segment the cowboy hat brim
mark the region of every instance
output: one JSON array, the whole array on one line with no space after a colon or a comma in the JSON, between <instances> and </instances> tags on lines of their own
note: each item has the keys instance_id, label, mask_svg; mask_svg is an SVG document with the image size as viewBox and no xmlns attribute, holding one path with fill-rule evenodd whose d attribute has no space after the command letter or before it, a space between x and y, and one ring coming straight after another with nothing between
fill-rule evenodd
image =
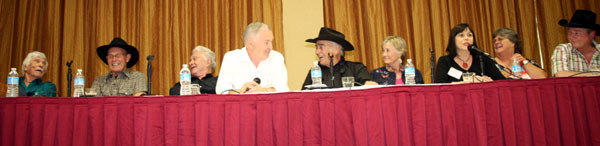
<instances>
[{"instance_id":1,"label":"cowboy hat brim","mask_svg":"<svg viewBox=\"0 0 600 146\"><path fill-rule=\"evenodd\" d=\"M350 51L354 50L354 49L353 45L349 42L347 40L336 37L316 37L318 38L308 39L307 38L306 42L316 43L319 40L326 40L335 42L342 46L344 51Z\"/></svg>"},{"instance_id":2,"label":"cowboy hat brim","mask_svg":"<svg viewBox=\"0 0 600 146\"><path fill-rule=\"evenodd\" d=\"M131 54L131 58L130 59L128 63L127 61L127 68L129 68L133 66L138 62L139 58L139 54L138 50L134 47L129 45L105 45L97 48L96 50L99 57L104 63L108 65L107 59L106 57L108 54L108 50L113 47L116 47L124 49L128 54Z\"/></svg>"},{"instance_id":3,"label":"cowboy hat brim","mask_svg":"<svg viewBox=\"0 0 600 146\"><path fill-rule=\"evenodd\" d=\"M600 32L599 34L600 29L600 25L596 24L590 24L592 25L586 24L582 24L578 23L568 22L569 21L565 19L561 19L558 23L560 25L564 27L568 27L581 28L586 28L591 29L596 31L596 36L600 36Z\"/></svg>"}]
</instances>

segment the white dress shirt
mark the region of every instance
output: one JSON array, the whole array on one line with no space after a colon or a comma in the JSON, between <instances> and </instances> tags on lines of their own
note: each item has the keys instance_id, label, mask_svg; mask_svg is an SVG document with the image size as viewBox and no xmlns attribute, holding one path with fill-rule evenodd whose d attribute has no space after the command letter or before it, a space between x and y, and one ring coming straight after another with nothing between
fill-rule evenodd
<instances>
[{"instance_id":1,"label":"white dress shirt","mask_svg":"<svg viewBox=\"0 0 600 146\"><path fill-rule=\"evenodd\" d=\"M216 93L219 94L225 90L234 89L241 89L245 82L253 81L254 78L258 77L261 81L260 86L264 88L275 88L276 92L284 92L289 91L287 83L287 72L282 54L274 50L270 51L268 58L259 63L258 67L255 67L250 58L245 47L243 48L234 50L226 53L222 62L216 87Z\"/></svg>"}]
</instances>

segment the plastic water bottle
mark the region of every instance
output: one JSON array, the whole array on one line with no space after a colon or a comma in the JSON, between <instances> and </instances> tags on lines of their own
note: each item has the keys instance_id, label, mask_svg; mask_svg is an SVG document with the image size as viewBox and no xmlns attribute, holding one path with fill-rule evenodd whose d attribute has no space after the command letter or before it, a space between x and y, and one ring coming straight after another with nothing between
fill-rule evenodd
<instances>
[{"instance_id":1,"label":"plastic water bottle","mask_svg":"<svg viewBox=\"0 0 600 146\"><path fill-rule=\"evenodd\" d=\"M74 82L74 86L73 97L80 97L84 95L85 81L84 74L83 76L82 69L77 69L77 72L75 76Z\"/></svg>"},{"instance_id":2,"label":"plastic water bottle","mask_svg":"<svg viewBox=\"0 0 600 146\"><path fill-rule=\"evenodd\" d=\"M513 59L513 63L511 67L511 68L516 79L521 79L523 69L522 71L522 68L516 58Z\"/></svg>"},{"instance_id":3,"label":"plastic water bottle","mask_svg":"<svg viewBox=\"0 0 600 146\"><path fill-rule=\"evenodd\" d=\"M16 68L11 68L11 70L9 73L7 83L8 89L7 87L7 92L6 96L9 97L16 97L20 94L17 92L19 92L18 88L19 80L18 73Z\"/></svg>"},{"instance_id":4,"label":"plastic water bottle","mask_svg":"<svg viewBox=\"0 0 600 146\"><path fill-rule=\"evenodd\" d=\"M311 69L311 76L313 85L322 84L322 72L320 67L317 60L316 62L315 60L313 67Z\"/></svg>"},{"instance_id":5,"label":"plastic water bottle","mask_svg":"<svg viewBox=\"0 0 600 146\"><path fill-rule=\"evenodd\" d=\"M191 73L189 69L187 64L183 64L183 67L180 72L180 85L181 83L180 91L180 95L190 95L192 94L191 87Z\"/></svg>"},{"instance_id":6,"label":"plastic water bottle","mask_svg":"<svg viewBox=\"0 0 600 146\"><path fill-rule=\"evenodd\" d=\"M412 63L412 59L407 59L407 62L405 68L405 73L406 83L404 84L408 85L412 85L416 84L415 77L415 69L413 64Z\"/></svg>"}]
</instances>

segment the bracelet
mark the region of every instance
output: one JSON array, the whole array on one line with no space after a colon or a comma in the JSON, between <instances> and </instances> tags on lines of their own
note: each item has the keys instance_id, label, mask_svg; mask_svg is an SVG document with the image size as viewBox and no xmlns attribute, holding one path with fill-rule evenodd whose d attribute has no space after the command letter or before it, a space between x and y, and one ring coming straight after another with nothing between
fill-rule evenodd
<instances>
[{"instance_id":1,"label":"bracelet","mask_svg":"<svg viewBox=\"0 0 600 146\"><path fill-rule=\"evenodd\" d=\"M525 60L521 62L521 66L523 66L529 63L529 61L527 60Z\"/></svg>"}]
</instances>

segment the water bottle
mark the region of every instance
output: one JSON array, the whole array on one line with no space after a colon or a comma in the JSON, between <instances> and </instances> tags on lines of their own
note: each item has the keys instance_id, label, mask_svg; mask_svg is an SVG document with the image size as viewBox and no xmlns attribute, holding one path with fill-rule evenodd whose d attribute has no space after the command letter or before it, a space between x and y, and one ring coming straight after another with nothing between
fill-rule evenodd
<instances>
[{"instance_id":1,"label":"water bottle","mask_svg":"<svg viewBox=\"0 0 600 146\"><path fill-rule=\"evenodd\" d=\"M322 72L320 67L317 60L316 62L315 60L313 67L311 69L311 76L313 85L323 84L322 83Z\"/></svg>"},{"instance_id":2,"label":"water bottle","mask_svg":"<svg viewBox=\"0 0 600 146\"><path fill-rule=\"evenodd\" d=\"M7 92L6 97L16 97L19 95L18 90L19 92L18 88L19 80L18 73L16 69L17 68L11 68L11 70L9 73L7 83L8 89L7 87Z\"/></svg>"},{"instance_id":3,"label":"water bottle","mask_svg":"<svg viewBox=\"0 0 600 146\"><path fill-rule=\"evenodd\" d=\"M83 76L82 69L77 69L77 72L75 76L74 82L74 86L73 97L80 97L84 95L85 81L84 74Z\"/></svg>"},{"instance_id":4,"label":"water bottle","mask_svg":"<svg viewBox=\"0 0 600 146\"><path fill-rule=\"evenodd\" d=\"M513 63L511 67L511 68L516 79L521 79L522 71L523 71L522 68L516 58L513 59Z\"/></svg>"},{"instance_id":5,"label":"water bottle","mask_svg":"<svg viewBox=\"0 0 600 146\"><path fill-rule=\"evenodd\" d=\"M191 73L189 69L187 64L183 64L183 67L180 72L180 85L181 83L180 91L180 95L190 95L192 94L191 87Z\"/></svg>"},{"instance_id":6,"label":"water bottle","mask_svg":"<svg viewBox=\"0 0 600 146\"><path fill-rule=\"evenodd\" d=\"M412 63L412 59L407 59L407 62L405 66L405 76L406 80L405 84L408 85L412 85L416 84L415 77L415 69L413 64Z\"/></svg>"}]
</instances>

